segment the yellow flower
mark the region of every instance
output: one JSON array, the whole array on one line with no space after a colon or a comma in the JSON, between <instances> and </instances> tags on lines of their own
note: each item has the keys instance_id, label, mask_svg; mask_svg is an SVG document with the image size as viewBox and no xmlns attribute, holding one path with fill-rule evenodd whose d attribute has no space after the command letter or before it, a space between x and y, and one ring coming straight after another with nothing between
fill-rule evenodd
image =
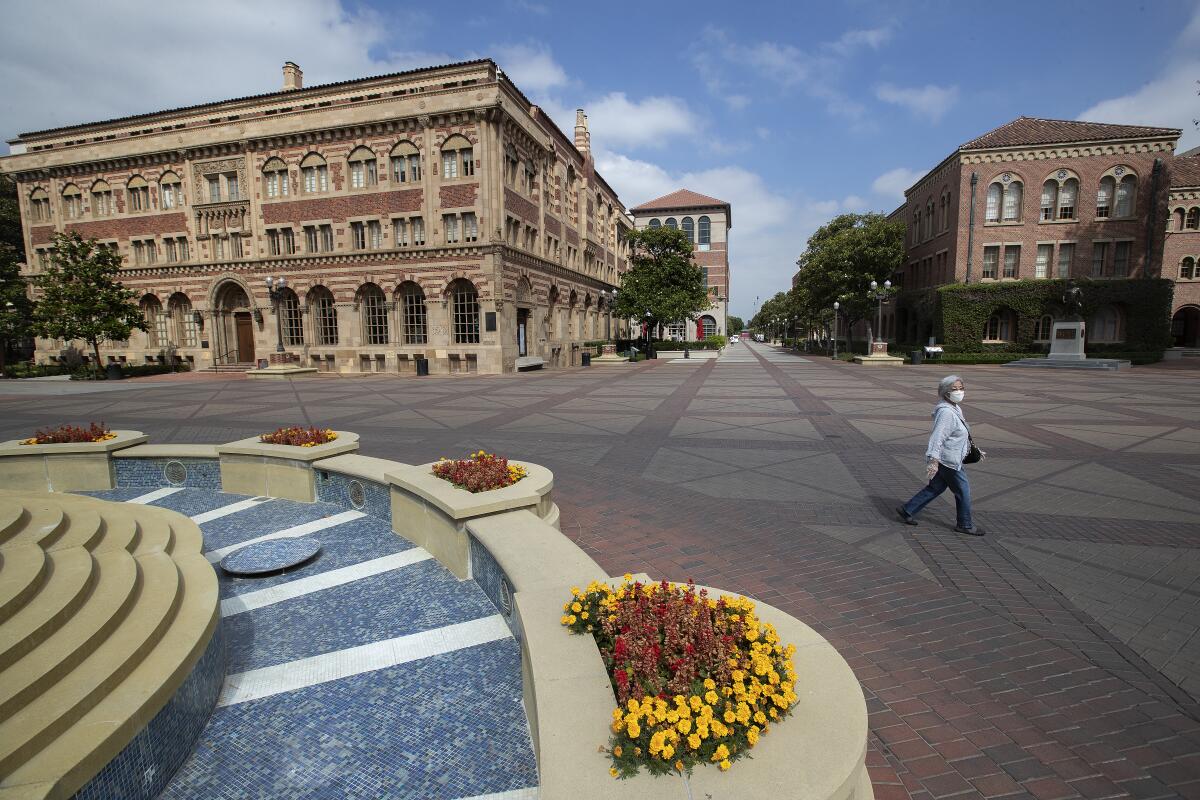
<instances>
[{"instance_id":1,"label":"yellow flower","mask_svg":"<svg viewBox=\"0 0 1200 800\"><path fill-rule=\"evenodd\" d=\"M578 602L573 602L570 607L570 610L577 613L582 611L582 605Z\"/></svg>"},{"instance_id":2,"label":"yellow flower","mask_svg":"<svg viewBox=\"0 0 1200 800\"><path fill-rule=\"evenodd\" d=\"M663 760L670 760L673 756L675 751L673 746L668 744L662 748L662 756Z\"/></svg>"},{"instance_id":3,"label":"yellow flower","mask_svg":"<svg viewBox=\"0 0 1200 800\"><path fill-rule=\"evenodd\" d=\"M570 618L567 616L562 616L560 619L561 624L564 625L569 625L570 623Z\"/></svg>"},{"instance_id":4,"label":"yellow flower","mask_svg":"<svg viewBox=\"0 0 1200 800\"><path fill-rule=\"evenodd\" d=\"M628 572L623 575L623 580L626 582L632 582L633 578L632 574Z\"/></svg>"},{"instance_id":5,"label":"yellow flower","mask_svg":"<svg viewBox=\"0 0 1200 800\"><path fill-rule=\"evenodd\" d=\"M712 756L711 760L715 762L728 758L729 754L729 750L725 744L720 744Z\"/></svg>"},{"instance_id":6,"label":"yellow flower","mask_svg":"<svg viewBox=\"0 0 1200 800\"><path fill-rule=\"evenodd\" d=\"M569 624L573 624L575 623L577 619L575 615L569 615L568 618Z\"/></svg>"},{"instance_id":7,"label":"yellow flower","mask_svg":"<svg viewBox=\"0 0 1200 800\"><path fill-rule=\"evenodd\" d=\"M690 732L692 725L691 719L686 718L677 720L676 729L681 733L686 735Z\"/></svg>"},{"instance_id":8,"label":"yellow flower","mask_svg":"<svg viewBox=\"0 0 1200 800\"><path fill-rule=\"evenodd\" d=\"M581 613L580 617L585 620L588 619L589 615L587 611Z\"/></svg>"},{"instance_id":9,"label":"yellow flower","mask_svg":"<svg viewBox=\"0 0 1200 800\"><path fill-rule=\"evenodd\" d=\"M638 711L639 706L637 700L631 697L627 702L627 707L630 712L634 712Z\"/></svg>"},{"instance_id":10,"label":"yellow flower","mask_svg":"<svg viewBox=\"0 0 1200 800\"><path fill-rule=\"evenodd\" d=\"M731 766L731 762L727 759L722 759L719 764L719 768L723 771L727 771Z\"/></svg>"},{"instance_id":11,"label":"yellow flower","mask_svg":"<svg viewBox=\"0 0 1200 800\"><path fill-rule=\"evenodd\" d=\"M619 774L618 770L614 767L610 767L609 771L611 776L615 778L619 775Z\"/></svg>"},{"instance_id":12,"label":"yellow flower","mask_svg":"<svg viewBox=\"0 0 1200 800\"><path fill-rule=\"evenodd\" d=\"M714 680L710 678L706 678L703 682L704 688L708 690L715 690L716 684Z\"/></svg>"},{"instance_id":13,"label":"yellow flower","mask_svg":"<svg viewBox=\"0 0 1200 800\"><path fill-rule=\"evenodd\" d=\"M622 746L618 745L613 748L613 755L618 758L622 756Z\"/></svg>"},{"instance_id":14,"label":"yellow flower","mask_svg":"<svg viewBox=\"0 0 1200 800\"><path fill-rule=\"evenodd\" d=\"M733 724L736 720L736 716L735 712L731 711L726 711L723 715L724 720L726 723Z\"/></svg>"},{"instance_id":15,"label":"yellow flower","mask_svg":"<svg viewBox=\"0 0 1200 800\"><path fill-rule=\"evenodd\" d=\"M687 737L687 742L689 747L694 750L699 748L701 743L701 737L697 734L692 734Z\"/></svg>"},{"instance_id":16,"label":"yellow flower","mask_svg":"<svg viewBox=\"0 0 1200 800\"><path fill-rule=\"evenodd\" d=\"M674 766L675 766L676 771L680 772L684 772L684 765L682 761L676 761Z\"/></svg>"},{"instance_id":17,"label":"yellow flower","mask_svg":"<svg viewBox=\"0 0 1200 800\"><path fill-rule=\"evenodd\" d=\"M698 696L694 695L689 698L689 704L694 712L698 712L702 704L702 699Z\"/></svg>"},{"instance_id":18,"label":"yellow flower","mask_svg":"<svg viewBox=\"0 0 1200 800\"><path fill-rule=\"evenodd\" d=\"M709 690L704 696L705 702L711 705L718 702L718 697L716 692Z\"/></svg>"},{"instance_id":19,"label":"yellow flower","mask_svg":"<svg viewBox=\"0 0 1200 800\"><path fill-rule=\"evenodd\" d=\"M640 735L641 731L640 727L636 721L628 723L627 732L631 739L637 739Z\"/></svg>"}]
</instances>

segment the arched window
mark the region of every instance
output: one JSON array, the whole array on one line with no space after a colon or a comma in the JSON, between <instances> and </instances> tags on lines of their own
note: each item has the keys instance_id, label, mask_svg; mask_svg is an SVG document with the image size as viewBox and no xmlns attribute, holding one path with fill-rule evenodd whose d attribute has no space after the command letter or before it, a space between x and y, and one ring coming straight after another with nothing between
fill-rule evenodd
<instances>
[{"instance_id":1,"label":"arched window","mask_svg":"<svg viewBox=\"0 0 1200 800\"><path fill-rule=\"evenodd\" d=\"M708 315L705 315L700 318L700 332L703 338L717 335L717 324L714 318Z\"/></svg>"},{"instance_id":2,"label":"arched window","mask_svg":"<svg viewBox=\"0 0 1200 800\"><path fill-rule=\"evenodd\" d=\"M280 158L274 157L268 160L263 167L265 196L269 199L288 196L290 194L289 175L287 165Z\"/></svg>"},{"instance_id":3,"label":"arched window","mask_svg":"<svg viewBox=\"0 0 1200 800\"><path fill-rule=\"evenodd\" d=\"M63 215L65 219L78 219L82 217L82 194L79 188L73 184L69 184L62 190Z\"/></svg>"},{"instance_id":4,"label":"arched window","mask_svg":"<svg viewBox=\"0 0 1200 800\"><path fill-rule=\"evenodd\" d=\"M159 178L160 200L160 209L178 209L184 205L184 198L181 180L177 174L172 171L167 171Z\"/></svg>"},{"instance_id":5,"label":"arched window","mask_svg":"<svg viewBox=\"0 0 1200 800\"><path fill-rule=\"evenodd\" d=\"M337 313L332 294L328 289L322 286L316 286L307 292L307 299L313 320L313 329L317 345L329 346L338 344L339 339Z\"/></svg>"},{"instance_id":6,"label":"arched window","mask_svg":"<svg viewBox=\"0 0 1200 800\"><path fill-rule=\"evenodd\" d=\"M386 298L381 288L372 283L366 283L359 289L358 298L363 328L363 338L365 343L371 345L378 345L387 344L389 340L388 319Z\"/></svg>"},{"instance_id":7,"label":"arched window","mask_svg":"<svg viewBox=\"0 0 1200 800\"><path fill-rule=\"evenodd\" d=\"M931 197L927 200L926 207L926 238L932 238L935 228L934 204Z\"/></svg>"},{"instance_id":8,"label":"arched window","mask_svg":"<svg viewBox=\"0 0 1200 800\"><path fill-rule=\"evenodd\" d=\"M510 143L504 147L504 179L507 184L515 187L517 183L518 173L520 165L520 159L514 146ZM568 181L572 186L574 182L574 172L568 167Z\"/></svg>"},{"instance_id":9,"label":"arched window","mask_svg":"<svg viewBox=\"0 0 1200 800\"><path fill-rule=\"evenodd\" d=\"M1179 275L1180 279L1191 279L1195 277L1200 277L1200 273L1196 272L1196 263L1194 258L1189 256L1184 258L1181 263Z\"/></svg>"},{"instance_id":10,"label":"arched window","mask_svg":"<svg viewBox=\"0 0 1200 800\"><path fill-rule=\"evenodd\" d=\"M681 222L681 228L687 237L690 243L695 243L695 229L694 220L690 217L684 217Z\"/></svg>"},{"instance_id":11,"label":"arched window","mask_svg":"<svg viewBox=\"0 0 1200 800\"><path fill-rule=\"evenodd\" d=\"M30 200L31 219L36 222L43 222L51 220L50 200L48 194L44 188L38 187L33 190L30 194L29 200Z\"/></svg>"},{"instance_id":12,"label":"arched window","mask_svg":"<svg viewBox=\"0 0 1200 800\"><path fill-rule=\"evenodd\" d=\"M1187 211L1185 228L1190 229L1196 229L1200 228L1200 208L1196 207L1192 207Z\"/></svg>"},{"instance_id":13,"label":"arched window","mask_svg":"<svg viewBox=\"0 0 1200 800\"><path fill-rule=\"evenodd\" d=\"M659 219L653 218L649 221L648 226L649 228L656 229L661 227L661 223Z\"/></svg>"},{"instance_id":14,"label":"arched window","mask_svg":"<svg viewBox=\"0 0 1200 800\"><path fill-rule=\"evenodd\" d=\"M1017 221L1021 219L1021 213L1023 197L1023 184L1019 181L1013 180L1004 188L1003 211L1003 221L1007 222L1012 221Z\"/></svg>"},{"instance_id":15,"label":"arched window","mask_svg":"<svg viewBox=\"0 0 1200 800\"><path fill-rule=\"evenodd\" d=\"M1168 220L1168 231L1178 230L1182 230L1184 226L1185 213L1182 208L1176 208Z\"/></svg>"},{"instance_id":16,"label":"arched window","mask_svg":"<svg viewBox=\"0 0 1200 800\"><path fill-rule=\"evenodd\" d=\"M994 313L989 317L985 326L983 338L984 342L1011 342L1013 329L1013 315L1011 311L1002 310Z\"/></svg>"},{"instance_id":17,"label":"arched window","mask_svg":"<svg viewBox=\"0 0 1200 800\"><path fill-rule=\"evenodd\" d=\"M664 224L666 228L673 230L678 230L678 225L676 219L672 217L666 219Z\"/></svg>"},{"instance_id":18,"label":"arched window","mask_svg":"<svg viewBox=\"0 0 1200 800\"><path fill-rule=\"evenodd\" d=\"M428 343L427 326L427 312L424 294L420 286L410 281L402 283L397 292L401 313L401 324L404 344L424 344Z\"/></svg>"},{"instance_id":19,"label":"arched window","mask_svg":"<svg viewBox=\"0 0 1200 800\"><path fill-rule=\"evenodd\" d=\"M372 150L364 146L360 146L353 150L348 157L350 180L350 189L361 189L376 185L378 181L376 156Z\"/></svg>"},{"instance_id":20,"label":"arched window","mask_svg":"<svg viewBox=\"0 0 1200 800\"><path fill-rule=\"evenodd\" d=\"M328 168L325 159L319 154L311 153L301 161L301 170L304 188L304 192L308 194L328 191Z\"/></svg>"},{"instance_id":21,"label":"arched window","mask_svg":"<svg viewBox=\"0 0 1200 800\"><path fill-rule=\"evenodd\" d=\"M1111 176L1105 176L1100 181L1097 193L1096 208L1096 217L1101 219L1111 217L1113 199L1116 193L1116 184L1115 179Z\"/></svg>"},{"instance_id":22,"label":"arched window","mask_svg":"<svg viewBox=\"0 0 1200 800\"><path fill-rule=\"evenodd\" d=\"M168 303L168 310L175 341L182 347L196 347L198 343L198 328L189 298L185 294L177 292L170 297Z\"/></svg>"},{"instance_id":23,"label":"arched window","mask_svg":"<svg viewBox=\"0 0 1200 800\"><path fill-rule=\"evenodd\" d=\"M93 217L104 217L109 215L113 212L112 193L109 184L103 180L96 180L91 188L91 209Z\"/></svg>"},{"instance_id":24,"label":"arched window","mask_svg":"<svg viewBox=\"0 0 1200 800\"><path fill-rule=\"evenodd\" d=\"M299 300L296 294L291 288L285 287L281 294L278 308L281 315L280 321L283 335L283 342L285 346L298 346L304 344L304 339L301 312Z\"/></svg>"},{"instance_id":25,"label":"arched window","mask_svg":"<svg viewBox=\"0 0 1200 800\"><path fill-rule=\"evenodd\" d=\"M1117 343L1123 341L1123 329L1121 315L1118 309L1111 305L1100 308L1089 321L1086 328L1088 340L1097 343Z\"/></svg>"},{"instance_id":26,"label":"arched window","mask_svg":"<svg viewBox=\"0 0 1200 800\"><path fill-rule=\"evenodd\" d=\"M1041 201L1041 221L1064 220L1074 220L1076 216L1077 197L1079 186L1078 178L1071 172L1065 169L1061 169L1047 179L1043 185Z\"/></svg>"},{"instance_id":27,"label":"arched window","mask_svg":"<svg viewBox=\"0 0 1200 800\"><path fill-rule=\"evenodd\" d=\"M702 246L708 246L711 242L711 228L709 216L701 216L698 220L698 244Z\"/></svg>"},{"instance_id":28,"label":"arched window","mask_svg":"<svg viewBox=\"0 0 1200 800\"><path fill-rule=\"evenodd\" d=\"M150 210L149 189L148 185L145 179L139 175L135 175L128 180L126 186L128 201L128 207L131 212L145 211Z\"/></svg>"},{"instance_id":29,"label":"arched window","mask_svg":"<svg viewBox=\"0 0 1200 800\"><path fill-rule=\"evenodd\" d=\"M1049 341L1051 337L1051 333L1053 325L1053 318L1049 315L1044 315L1039 319L1035 328L1034 337L1034 341Z\"/></svg>"},{"instance_id":30,"label":"arched window","mask_svg":"<svg viewBox=\"0 0 1200 800\"><path fill-rule=\"evenodd\" d=\"M477 344L480 340L480 326L479 321L480 311L477 292L473 284L464 279L457 279L447 288L451 298L453 342L457 344Z\"/></svg>"},{"instance_id":31,"label":"arched window","mask_svg":"<svg viewBox=\"0 0 1200 800\"><path fill-rule=\"evenodd\" d=\"M393 181L399 183L415 183L421 180L421 162L419 149L410 141L402 140L393 147L390 155L391 175Z\"/></svg>"},{"instance_id":32,"label":"arched window","mask_svg":"<svg viewBox=\"0 0 1200 800\"><path fill-rule=\"evenodd\" d=\"M1002 184L998 182L993 182L988 188L986 199L985 222L1000 222L1000 209L1003 192Z\"/></svg>"},{"instance_id":33,"label":"arched window","mask_svg":"<svg viewBox=\"0 0 1200 800\"><path fill-rule=\"evenodd\" d=\"M145 295L139 304L147 327L147 339L149 348L159 348L166 347L169 343L169 326L167 317L163 314L163 310L160 301L154 295Z\"/></svg>"},{"instance_id":34,"label":"arched window","mask_svg":"<svg viewBox=\"0 0 1200 800\"><path fill-rule=\"evenodd\" d=\"M1115 215L1122 218L1132 216L1134 212L1136 192L1136 177L1132 175L1126 175L1118 182L1116 190L1116 206Z\"/></svg>"}]
</instances>

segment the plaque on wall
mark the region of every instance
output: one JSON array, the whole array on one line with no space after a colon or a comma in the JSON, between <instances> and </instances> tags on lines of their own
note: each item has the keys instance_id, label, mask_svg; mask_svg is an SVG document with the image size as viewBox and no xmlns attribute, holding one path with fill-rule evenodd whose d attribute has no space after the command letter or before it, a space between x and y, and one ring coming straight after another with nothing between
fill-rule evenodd
<instances>
[{"instance_id":1,"label":"plaque on wall","mask_svg":"<svg viewBox=\"0 0 1200 800\"><path fill-rule=\"evenodd\" d=\"M485 331L490 332L495 332L497 328L497 317L496 312L485 312Z\"/></svg>"},{"instance_id":2,"label":"plaque on wall","mask_svg":"<svg viewBox=\"0 0 1200 800\"><path fill-rule=\"evenodd\" d=\"M200 345L202 349L208 349L210 345L208 340L201 340L201 341Z\"/></svg>"},{"instance_id":3,"label":"plaque on wall","mask_svg":"<svg viewBox=\"0 0 1200 800\"><path fill-rule=\"evenodd\" d=\"M1073 328L1060 328L1055 331L1055 339L1065 339L1072 340L1076 338L1077 331Z\"/></svg>"}]
</instances>

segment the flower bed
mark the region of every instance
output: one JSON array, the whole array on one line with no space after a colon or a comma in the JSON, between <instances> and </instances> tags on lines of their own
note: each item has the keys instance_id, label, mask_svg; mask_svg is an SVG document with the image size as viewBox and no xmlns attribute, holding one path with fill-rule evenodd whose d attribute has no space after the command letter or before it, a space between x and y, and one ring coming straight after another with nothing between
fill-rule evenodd
<instances>
[{"instance_id":1,"label":"flower bed","mask_svg":"<svg viewBox=\"0 0 1200 800\"><path fill-rule=\"evenodd\" d=\"M305 447L313 447L337 440L337 433L331 429L322 429L315 427L307 427L293 426L291 427L282 427L271 433L265 433L260 436L260 441L264 443Z\"/></svg>"},{"instance_id":2,"label":"flower bed","mask_svg":"<svg viewBox=\"0 0 1200 800\"><path fill-rule=\"evenodd\" d=\"M690 772L698 764L715 763L725 771L768 732L770 724L788 716L795 701L794 645L783 645L772 625L758 621L751 600L726 596L714 600L692 584L640 584L627 574L619 589L595 581L582 590L574 587L560 622L574 633L594 635L619 703L613 714L609 749L613 777L631 777L643 766L651 773Z\"/></svg>"},{"instance_id":3,"label":"flower bed","mask_svg":"<svg viewBox=\"0 0 1200 800\"><path fill-rule=\"evenodd\" d=\"M526 470L521 466L508 463L508 459L480 450L466 459L453 460L442 458L433 465L433 474L467 491L474 493L507 487L513 485L526 476Z\"/></svg>"},{"instance_id":4,"label":"flower bed","mask_svg":"<svg viewBox=\"0 0 1200 800\"><path fill-rule=\"evenodd\" d=\"M82 426L61 425L56 428L38 429L33 436L22 441L23 445L77 443L101 442L115 439L118 435L109 429L102 423L91 422L86 428Z\"/></svg>"}]
</instances>

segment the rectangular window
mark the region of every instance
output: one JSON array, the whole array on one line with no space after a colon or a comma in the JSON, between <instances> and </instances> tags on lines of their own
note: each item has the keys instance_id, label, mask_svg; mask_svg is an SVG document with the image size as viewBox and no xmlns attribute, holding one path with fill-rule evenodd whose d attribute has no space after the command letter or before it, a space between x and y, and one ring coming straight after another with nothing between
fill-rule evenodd
<instances>
[{"instance_id":1,"label":"rectangular window","mask_svg":"<svg viewBox=\"0 0 1200 800\"><path fill-rule=\"evenodd\" d=\"M268 244L268 255L277 256L281 254L280 245L280 232L276 230L270 230L267 232Z\"/></svg>"},{"instance_id":2,"label":"rectangular window","mask_svg":"<svg viewBox=\"0 0 1200 800\"><path fill-rule=\"evenodd\" d=\"M327 191L328 185L328 174L326 166L323 165L319 166L314 166L303 169L304 189L306 193L315 193Z\"/></svg>"},{"instance_id":3,"label":"rectangular window","mask_svg":"<svg viewBox=\"0 0 1200 800\"><path fill-rule=\"evenodd\" d=\"M474 242L478 240L478 225L476 215L469 212L462 215L463 238L464 242Z\"/></svg>"},{"instance_id":4,"label":"rectangular window","mask_svg":"<svg viewBox=\"0 0 1200 800\"><path fill-rule=\"evenodd\" d=\"M1057 277L1062 278L1067 278L1071 277L1073 259L1074 247L1073 243L1059 244L1057 268Z\"/></svg>"},{"instance_id":5,"label":"rectangular window","mask_svg":"<svg viewBox=\"0 0 1200 800\"><path fill-rule=\"evenodd\" d=\"M334 238L332 225L320 225L321 245L321 252L331 252L334 248Z\"/></svg>"},{"instance_id":6,"label":"rectangular window","mask_svg":"<svg viewBox=\"0 0 1200 800\"><path fill-rule=\"evenodd\" d=\"M351 222L352 248L358 250L366 249L366 226L361 222Z\"/></svg>"},{"instance_id":7,"label":"rectangular window","mask_svg":"<svg viewBox=\"0 0 1200 800\"><path fill-rule=\"evenodd\" d=\"M367 240L368 246L372 249L378 249L382 247L382 229L380 221L369 221L367 224Z\"/></svg>"},{"instance_id":8,"label":"rectangular window","mask_svg":"<svg viewBox=\"0 0 1200 800\"><path fill-rule=\"evenodd\" d=\"M393 246L398 248L408 246L408 229L406 220L402 219L395 219L392 221L393 233Z\"/></svg>"},{"instance_id":9,"label":"rectangular window","mask_svg":"<svg viewBox=\"0 0 1200 800\"><path fill-rule=\"evenodd\" d=\"M421 180L421 164L420 155L416 154L408 156L409 168L409 174L411 181L415 182Z\"/></svg>"},{"instance_id":10,"label":"rectangular window","mask_svg":"<svg viewBox=\"0 0 1200 800\"><path fill-rule=\"evenodd\" d=\"M354 161L350 166L351 188L362 188L366 185L364 176L365 164L361 161Z\"/></svg>"},{"instance_id":11,"label":"rectangular window","mask_svg":"<svg viewBox=\"0 0 1200 800\"><path fill-rule=\"evenodd\" d=\"M446 243L456 243L459 241L458 226L458 218L454 215L443 215L443 223Z\"/></svg>"},{"instance_id":12,"label":"rectangular window","mask_svg":"<svg viewBox=\"0 0 1200 800\"><path fill-rule=\"evenodd\" d=\"M135 187L128 190L131 211L140 211L149 210L148 187Z\"/></svg>"},{"instance_id":13,"label":"rectangular window","mask_svg":"<svg viewBox=\"0 0 1200 800\"><path fill-rule=\"evenodd\" d=\"M173 263L177 262L177 251L175 239L166 238L168 239L164 239L165 259L167 263Z\"/></svg>"},{"instance_id":14,"label":"rectangular window","mask_svg":"<svg viewBox=\"0 0 1200 800\"><path fill-rule=\"evenodd\" d=\"M415 217L410 220L411 225L412 243L415 246L423 246L425 243L425 231L423 217Z\"/></svg>"},{"instance_id":15,"label":"rectangular window","mask_svg":"<svg viewBox=\"0 0 1200 800\"><path fill-rule=\"evenodd\" d=\"M182 262L186 262L190 260L189 244L187 238L183 237L177 238L180 260Z\"/></svg>"},{"instance_id":16,"label":"rectangular window","mask_svg":"<svg viewBox=\"0 0 1200 800\"><path fill-rule=\"evenodd\" d=\"M447 151L442 153L443 169L443 178L450 179L458 177L457 156L457 151Z\"/></svg>"},{"instance_id":17,"label":"rectangular window","mask_svg":"<svg viewBox=\"0 0 1200 800\"><path fill-rule=\"evenodd\" d=\"M229 200L233 201L241 199L240 194L240 190L237 173L230 173L226 175L227 192Z\"/></svg>"},{"instance_id":18,"label":"rectangular window","mask_svg":"<svg viewBox=\"0 0 1200 800\"><path fill-rule=\"evenodd\" d=\"M403 295L403 332L405 344L427 344L427 317L424 296L418 291L406 291Z\"/></svg>"},{"instance_id":19,"label":"rectangular window","mask_svg":"<svg viewBox=\"0 0 1200 800\"><path fill-rule=\"evenodd\" d=\"M229 254L231 258L240 258L243 256L242 237L241 233L231 233L229 236Z\"/></svg>"},{"instance_id":20,"label":"rectangular window","mask_svg":"<svg viewBox=\"0 0 1200 800\"><path fill-rule=\"evenodd\" d=\"M307 253L314 253L319 252L319 240L317 226L304 226L305 242L305 248Z\"/></svg>"},{"instance_id":21,"label":"rectangular window","mask_svg":"<svg viewBox=\"0 0 1200 800\"><path fill-rule=\"evenodd\" d=\"M474 168L473 149L468 148L459 151L461 162L461 173L464 177L474 175Z\"/></svg>"},{"instance_id":22,"label":"rectangular window","mask_svg":"<svg viewBox=\"0 0 1200 800\"><path fill-rule=\"evenodd\" d=\"M1108 242L1095 242L1093 245L1093 250L1092 269L1091 273L1092 277L1102 277L1104 273L1107 256L1108 246Z\"/></svg>"},{"instance_id":23,"label":"rectangular window","mask_svg":"<svg viewBox=\"0 0 1200 800\"><path fill-rule=\"evenodd\" d=\"M1020 252L1021 248L1018 246L1006 246L1004 256L1004 278L1016 278L1019 273Z\"/></svg>"},{"instance_id":24,"label":"rectangular window","mask_svg":"<svg viewBox=\"0 0 1200 800\"><path fill-rule=\"evenodd\" d=\"M220 201L221 197L220 186L220 180L219 176L208 176L207 180L209 192L209 202L215 203Z\"/></svg>"},{"instance_id":25,"label":"rectangular window","mask_svg":"<svg viewBox=\"0 0 1200 800\"><path fill-rule=\"evenodd\" d=\"M390 159L392 181L400 183L406 182L406 157L402 156L397 156Z\"/></svg>"},{"instance_id":26,"label":"rectangular window","mask_svg":"<svg viewBox=\"0 0 1200 800\"><path fill-rule=\"evenodd\" d=\"M1048 277L1048 271L1052 250L1052 245L1044 244L1046 245L1038 245L1037 256L1035 267L1035 278L1043 279Z\"/></svg>"},{"instance_id":27,"label":"rectangular window","mask_svg":"<svg viewBox=\"0 0 1200 800\"><path fill-rule=\"evenodd\" d=\"M279 184L280 172L270 172L267 176L266 186L268 198L278 197L280 193L280 188Z\"/></svg>"},{"instance_id":28,"label":"rectangular window","mask_svg":"<svg viewBox=\"0 0 1200 800\"><path fill-rule=\"evenodd\" d=\"M225 256L224 239L219 236L212 237L213 257L216 260L223 260Z\"/></svg>"},{"instance_id":29,"label":"rectangular window","mask_svg":"<svg viewBox=\"0 0 1200 800\"><path fill-rule=\"evenodd\" d=\"M111 197L111 192L92 192L92 211L94 216L100 217L109 215L109 201Z\"/></svg>"},{"instance_id":30,"label":"rectangular window","mask_svg":"<svg viewBox=\"0 0 1200 800\"><path fill-rule=\"evenodd\" d=\"M177 206L177 198L178 184L169 184L162 184L160 189L161 201L161 205L163 209L171 209Z\"/></svg>"},{"instance_id":31,"label":"rectangular window","mask_svg":"<svg viewBox=\"0 0 1200 800\"><path fill-rule=\"evenodd\" d=\"M134 241L132 244L135 265L140 265L144 264L144 259L145 259L143 242L139 241Z\"/></svg>"},{"instance_id":32,"label":"rectangular window","mask_svg":"<svg viewBox=\"0 0 1200 800\"><path fill-rule=\"evenodd\" d=\"M281 230L281 250L284 255L290 255L296 252L294 232L291 228Z\"/></svg>"},{"instance_id":33,"label":"rectangular window","mask_svg":"<svg viewBox=\"0 0 1200 800\"><path fill-rule=\"evenodd\" d=\"M1128 241L1115 242L1114 253L1114 264L1113 273L1116 278L1128 277L1131 246L1132 243Z\"/></svg>"},{"instance_id":34,"label":"rectangular window","mask_svg":"<svg viewBox=\"0 0 1200 800\"><path fill-rule=\"evenodd\" d=\"M990 246L984 247L983 258L983 278L996 278L999 260L999 254L1000 250L999 246Z\"/></svg>"}]
</instances>

